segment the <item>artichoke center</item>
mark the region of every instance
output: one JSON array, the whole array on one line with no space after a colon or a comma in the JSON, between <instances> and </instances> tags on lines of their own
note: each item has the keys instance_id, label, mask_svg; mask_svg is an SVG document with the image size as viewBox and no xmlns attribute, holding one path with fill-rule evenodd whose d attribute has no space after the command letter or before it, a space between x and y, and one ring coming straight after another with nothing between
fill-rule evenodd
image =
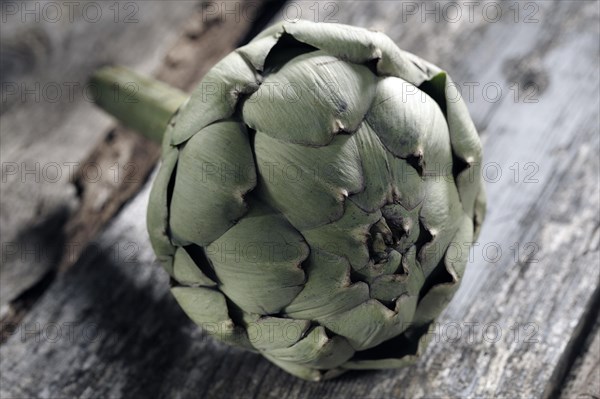
<instances>
[{"instance_id":1,"label":"artichoke center","mask_svg":"<svg viewBox=\"0 0 600 399\"><path fill-rule=\"evenodd\" d=\"M402 253L406 252L412 243L407 242L414 223L411 217L407 213L406 209L398 204L388 204L381 208L382 216L370 229L370 238L368 245L370 256L374 263L378 264L387 262L392 251Z\"/></svg>"}]
</instances>

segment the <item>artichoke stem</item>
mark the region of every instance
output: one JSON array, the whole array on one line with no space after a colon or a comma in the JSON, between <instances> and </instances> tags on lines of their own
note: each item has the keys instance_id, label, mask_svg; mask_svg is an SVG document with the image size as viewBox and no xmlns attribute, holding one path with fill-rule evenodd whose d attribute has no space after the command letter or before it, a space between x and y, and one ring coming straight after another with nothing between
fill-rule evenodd
<instances>
[{"instance_id":1,"label":"artichoke stem","mask_svg":"<svg viewBox=\"0 0 600 399\"><path fill-rule=\"evenodd\" d=\"M143 76L126 68L118 66L112 66L100 69L93 74L90 81L95 103L128 127L134 129L148 138L160 143L170 119L183 102L188 98L187 94L173 87L149 77Z\"/></svg>"}]
</instances>

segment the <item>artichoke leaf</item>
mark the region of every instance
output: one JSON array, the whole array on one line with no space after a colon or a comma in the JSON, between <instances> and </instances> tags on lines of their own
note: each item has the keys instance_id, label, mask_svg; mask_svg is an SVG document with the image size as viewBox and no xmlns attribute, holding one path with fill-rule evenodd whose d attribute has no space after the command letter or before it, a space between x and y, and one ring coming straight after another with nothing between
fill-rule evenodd
<instances>
[{"instance_id":1,"label":"artichoke leaf","mask_svg":"<svg viewBox=\"0 0 600 399\"><path fill-rule=\"evenodd\" d=\"M147 228L149 233L150 241L154 251L168 273L172 275L173 271L172 258L176 249L172 244L168 232L169 209L168 208L168 195L167 188L173 176L174 171L176 167L178 158L178 150L174 148L163 154L163 158L149 196L149 202L147 216Z\"/></svg>"},{"instance_id":2,"label":"artichoke leaf","mask_svg":"<svg viewBox=\"0 0 600 399\"><path fill-rule=\"evenodd\" d=\"M400 334L410 326L417 306L418 296L401 295L396 301L394 310L389 309L377 300L371 299L345 312L320 320L320 323L333 332L346 338L356 351L372 348L387 340Z\"/></svg>"},{"instance_id":3,"label":"artichoke leaf","mask_svg":"<svg viewBox=\"0 0 600 399\"><path fill-rule=\"evenodd\" d=\"M265 65L265 61L269 53L278 41L278 37L274 35L268 35L261 38L256 37L251 42L244 46L237 49L236 51L251 63L252 66L258 71L264 71Z\"/></svg>"},{"instance_id":4,"label":"artichoke leaf","mask_svg":"<svg viewBox=\"0 0 600 399\"><path fill-rule=\"evenodd\" d=\"M302 231L324 225L340 219L344 213L344 202L349 194L362 190L364 182L360 166L358 151L352 136L344 135L337 136L327 147L308 147L298 144L287 143L273 138L261 131L257 131L254 144L257 166L261 179L257 193L260 198L285 216L296 229Z\"/></svg>"},{"instance_id":5,"label":"artichoke leaf","mask_svg":"<svg viewBox=\"0 0 600 399\"><path fill-rule=\"evenodd\" d=\"M243 329L236 326L229 316L228 309L225 298L221 293L210 288L200 287L185 287L177 286L170 289L173 295L181 307L191 320L201 327L210 335L224 342L249 349L253 349L249 342L246 334Z\"/></svg>"},{"instance_id":6,"label":"artichoke leaf","mask_svg":"<svg viewBox=\"0 0 600 399\"><path fill-rule=\"evenodd\" d=\"M307 280L303 289L298 295L284 310L285 315L290 318L320 320L353 308L369 299L369 289L366 283L360 282L352 283L350 276L350 265L346 259L338 257L325 251L317 249L312 251L308 259L304 264Z\"/></svg>"},{"instance_id":7,"label":"artichoke leaf","mask_svg":"<svg viewBox=\"0 0 600 399\"><path fill-rule=\"evenodd\" d=\"M381 213L377 211L369 213L363 211L351 201L345 201L345 209L342 217L335 221L315 228L302 230L302 234L311 248L320 248L328 252L341 257L346 257L353 269L358 270L364 268L369 262L369 252L367 247L367 243L370 227L381 218Z\"/></svg>"},{"instance_id":8,"label":"artichoke leaf","mask_svg":"<svg viewBox=\"0 0 600 399\"><path fill-rule=\"evenodd\" d=\"M182 247L178 247L176 252L175 252L173 264L173 278L183 285L192 286L205 286L212 287L216 286L216 283L203 273L196 263L189 254L186 249Z\"/></svg>"},{"instance_id":9,"label":"artichoke leaf","mask_svg":"<svg viewBox=\"0 0 600 399\"><path fill-rule=\"evenodd\" d=\"M424 226L431 235L431 240L424 244L417 257L426 276L430 274L443 257L446 249L450 243L462 220L464 213L458 194L457 188L451 176L440 179L432 179L426 180L425 187L427 194L420 212L421 221Z\"/></svg>"},{"instance_id":10,"label":"artichoke leaf","mask_svg":"<svg viewBox=\"0 0 600 399\"><path fill-rule=\"evenodd\" d=\"M386 270L387 274L381 274L369 281L370 292L371 298L386 302L391 302L403 295L414 296L418 297L421 288L425 280L425 276L419 264L416 259L417 251L415 246L412 246L405 254L401 256L401 267L394 269Z\"/></svg>"},{"instance_id":11,"label":"artichoke leaf","mask_svg":"<svg viewBox=\"0 0 600 399\"><path fill-rule=\"evenodd\" d=\"M444 257L444 266L446 270L452 278L452 282L443 283L433 286L423 297L419 303L415 314L414 325L417 326L424 325L434 320L448 304L459 286L460 279L462 278L469 255L469 250L463 245L472 243L473 237L473 224L472 219L465 215L461 220L460 226L452 239L453 245L446 250Z\"/></svg>"},{"instance_id":12,"label":"artichoke leaf","mask_svg":"<svg viewBox=\"0 0 600 399\"><path fill-rule=\"evenodd\" d=\"M257 90L259 86L261 78L238 52L232 52L216 64L205 76L193 92L189 100L182 107L172 134L171 145L178 145L184 143L201 130L214 122L229 118L234 114L240 94L248 94Z\"/></svg>"},{"instance_id":13,"label":"artichoke leaf","mask_svg":"<svg viewBox=\"0 0 600 399\"><path fill-rule=\"evenodd\" d=\"M393 203L401 204L408 213L407 216L420 209L426 195L426 190L423 183L423 179L419 174L419 172L404 159L400 159L388 153L388 161L392 178L394 198Z\"/></svg>"},{"instance_id":14,"label":"artichoke leaf","mask_svg":"<svg viewBox=\"0 0 600 399\"><path fill-rule=\"evenodd\" d=\"M256 185L256 175L253 157L246 131L240 124L232 121L224 121L210 125L192 137L181 149L170 209L170 224L172 236L180 245L196 244L204 247L219 237L247 212L244 195Z\"/></svg>"},{"instance_id":15,"label":"artichoke leaf","mask_svg":"<svg viewBox=\"0 0 600 399\"><path fill-rule=\"evenodd\" d=\"M373 298L373 287L372 283L379 278L386 275L390 277L394 275L398 270L401 264L402 256L399 252L392 250L388 254L388 259L380 263L376 263L372 260L363 268L359 270L355 270L355 276L358 276L363 281L367 282L371 289L371 295Z\"/></svg>"},{"instance_id":16,"label":"artichoke leaf","mask_svg":"<svg viewBox=\"0 0 600 399\"><path fill-rule=\"evenodd\" d=\"M472 119L456 85L445 72L441 72L431 79L432 86L437 92L437 96L445 99L446 115L449 128L449 135L454 155L462 162L462 169L455 178L462 204L466 213L471 216L474 211L475 201L478 194L480 185L475 183L480 181L482 177L481 172L482 150L481 143Z\"/></svg>"},{"instance_id":17,"label":"artichoke leaf","mask_svg":"<svg viewBox=\"0 0 600 399\"><path fill-rule=\"evenodd\" d=\"M452 160L452 155L447 123L440 107L429 95L402 79L394 77L388 77L382 79L378 82L374 101L366 119L369 124L377 134L388 151L397 157L404 159L415 156L421 169L425 171L451 170Z\"/></svg>"},{"instance_id":18,"label":"artichoke leaf","mask_svg":"<svg viewBox=\"0 0 600 399\"><path fill-rule=\"evenodd\" d=\"M353 136L360 156L362 172L365 182L364 189L361 191L352 195L350 199L366 212L374 212L387 202L393 201L394 195L391 168L389 162L389 154L381 142L379 138L367 123L363 121Z\"/></svg>"},{"instance_id":19,"label":"artichoke leaf","mask_svg":"<svg viewBox=\"0 0 600 399\"><path fill-rule=\"evenodd\" d=\"M292 23L286 23L283 25L285 32L291 35L297 40L320 49L340 59L349 61L356 64L365 64L372 60L378 59L382 57L382 52L376 45L377 41L382 40L383 35L376 32L370 31L352 26L326 23L314 24L302 20Z\"/></svg>"},{"instance_id":20,"label":"artichoke leaf","mask_svg":"<svg viewBox=\"0 0 600 399\"><path fill-rule=\"evenodd\" d=\"M381 302L385 302L387 303L392 302L402 295L406 295L407 291L405 284L407 277L406 275L392 274L394 275L381 275L370 284L371 293L371 297Z\"/></svg>"},{"instance_id":21,"label":"artichoke leaf","mask_svg":"<svg viewBox=\"0 0 600 399\"><path fill-rule=\"evenodd\" d=\"M375 77L367 67L348 63L320 51L313 51L293 58L282 68L266 76L260 87L244 101L242 108L243 119L251 128L287 142L315 146L323 146L329 144L335 135L341 131L353 132L358 128L371 103L375 88Z\"/></svg>"},{"instance_id":22,"label":"artichoke leaf","mask_svg":"<svg viewBox=\"0 0 600 399\"><path fill-rule=\"evenodd\" d=\"M237 306L249 313L271 314L276 313L291 302L302 289L305 281L305 275L300 264L308 257L309 249L303 238L286 220L281 214L275 212L257 201L252 201L248 214L219 238L206 247L206 253L212 264L216 275L220 283L220 288Z\"/></svg>"},{"instance_id":23,"label":"artichoke leaf","mask_svg":"<svg viewBox=\"0 0 600 399\"><path fill-rule=\"evenodd\" d=\"M294 319L266 316L262 316L257 314L245 314L244 321L249 340L254 347L259 350L264 352L268 352L272 350L287 348L297 343L300 339L304 338L311 325L309 320Z\"/></svg>"},{"instance_id":24,"label":"artichoke leaf","mask_svg":"<svg viewBox=\"0 0 600 399\"><path fill-rule=\"evenodd\" d=\"M355 352L346 339L340 336L328 337L323 326L318 326L310 331L308 335L290 347L269 350L267 353L269 357L277 359L281 361L294 363L304 365L309 367L327 369L337 367L344 363L353 356Z\"/></svg>"},{"instance_id":25,"label":"artichoke leaf","mask_svg":"<svg viewBox=\"0 0 600 399\"><path fill-rule=\"evenodd\" d=\"M409 274L405 284L407 290L407 294L411 296L418 296L423 285L426 279L426 277L420 264L417 260L417 250L416 246L412 246L403 256L402 261L403 270L405 274Z\"/></svg>"},{"instance_id":26,"label":"artichoke leaf","mask_svg":"<svg viewBox=\"0 0 600 399\"><path fill-rule=\"evenodd\" d=\"M416 64L410 54L399 49L395 43L386 35L379 32L351 26L331 23L322 23L316 24L300 20L295 22L284 23L283 28L297 40L323 50L339 58L358 64L366 64L372 61L376 61L378 76L394 76L401 77L417 86L428 77L421 64Z\"/></svg>"},{"instance_id":27,"label":"artichoke leaf","mask_svg":"<svg viewBox=\"0 0 600 399\"><path fill-rule=\"evenodd\" d=\"M403 159L399 159L387 150L376 133L367 122L363 122L357 132L353 135L360 155L362 170L366 184L364 190L352 195L350 199L367 212L373 212L386 204L400 203L407 209L413 209L421 202L424 196L422 188L422 179L416 170Z\"/></svg>"}]
</instances>

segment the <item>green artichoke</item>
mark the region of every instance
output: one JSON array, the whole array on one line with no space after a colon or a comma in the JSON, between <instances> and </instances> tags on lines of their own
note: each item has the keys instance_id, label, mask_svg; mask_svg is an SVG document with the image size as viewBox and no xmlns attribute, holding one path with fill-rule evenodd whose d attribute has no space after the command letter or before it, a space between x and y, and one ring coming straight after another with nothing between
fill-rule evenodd
<instances>
[{"instance_id":1,"label":"green artichoke","mask_svg":"<svg viewBox=\"0 0 600 399\"><path fill-rule=\"evenodd\" d=\"M345 25L301 21L274 25L217 63L171 120L164 137L162 163L151 192L148 211L148 227L153 248L172 279L172 294L191 319L218 339L259 353L286 371L307 380L328 379L350 369L396 368L416 358L424 349L432 323L457 290L467 262L468 246L477 237L486 209L481 173L481 144L466 107L447 74L435 66L397 47L385 34Z\"/></svg>"}]
</instances>

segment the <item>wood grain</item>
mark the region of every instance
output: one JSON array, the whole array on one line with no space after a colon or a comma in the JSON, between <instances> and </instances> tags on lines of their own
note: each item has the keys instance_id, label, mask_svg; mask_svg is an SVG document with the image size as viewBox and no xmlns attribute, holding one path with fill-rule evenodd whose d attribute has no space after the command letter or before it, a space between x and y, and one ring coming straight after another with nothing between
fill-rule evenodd
<instances>
[{"instance_id":1,"label":"wood grain","mask_svg":"<svg viewBox=\"0 0 600 399\"><path fill-rule=\"evenodd\" d=\"M168 278L155 262L145 234L144 218L149 184L130 202L74 266L55 280L19 326L11 327L8 341L0 347L0 396L170 397L311 398L365 397L438 398L458 397L541 398L558 392L571 363L582 349L593 364L594 345L578 347L589 318L597 314L600 272L599 161L598 108L598 7L596 1L537 2L536 23L512 20L488 21L476 12L472 23L466 17L454 22L421 20L421 14L404 19L401 2L339 2L335 18L340 22L383 29L402 47L446 68L457 83L480 83L468 105L484 140L489 209L485 225L460 291L438 321L440 325L427 352L416 365L400 370L354 373L323 383L307 383L288 375L258 356L225 346L207 337L185 317L168 293ZM576 388L594 380L593 368L579 366L576 360L574 389L562 391L566 398L588 392ZM495 83L505 92L497 101L485 100L480 88ZM532 93L509 91L510 82L535 85L534 102L523 102ZM297 3L309 12L313 2ZM507 13L513 3L501 3Z\"/></svg>"},{"instance_id":2,"label":"wood grain","mask_svg":"<svg viewBox=\"0 0 600 399\"><path fill-rule=\"evenodd\" d=\"M136 7L125 10L125 3L119 3L118 16L114 14L114 3L82 2L71 10L66 2L55 2L48 8L41 2L10 2L2 4L1 44L2 60L1 64L2 98L0 117L0 157L2 161L2 188L0 192L2 253L0 288L0 315L8 311L8 304L38 281L64 257L65 246L77 247L86 245L77 237L68 237L63 227L82 200L73 182L78 170L87 172L86 185L98 187L95 205L100 209L109 193L105 186L114 187L119 179L118 171L126 166L133 150L127 141L111 151L112 157L103 159L103 163L85 167L86 159L114 126L114 121L91 103L87 83L90 73L104 64L123 64L145 73L152 73L180 33L173 30L171 26L180 24L196 6L195 2L182 2L176 9L162 2L131 3ZM143 182L143 173L129 178L138 182L138 188ZM52 14L58 5L61 14ZM118 135L108 136L119 141ZM136 144L140 139L129 138ZM91 8L84 12L87 3ZM120 170L121 177L127 170ZM100 13L97 19L94 9Z\"/></svg>"},{"instance_id":3,"label":"wood grain","mask_svg":"<svg viewBox=\"0 0 600 399\"><path fill-rule=\"evenodd\" d=\"M128 199L138 192L159 157L159 147L130 130L117 126L90 103L88 97L76 99L59 107L41 96L40 102L12 104L19 95L7 96L8 111L2 116L3 133L3 167L2 222L3 262L0 295L1 314L6 323L14 324L22 315L29 298L14 301L21 295L39 291L32 288L52 269L63 271L75 263L87 245ZM148 72L148 68L157 69L155 77L181 89L190 90L212 66L242 41L262 10L263 1L235 5L242 18L226 18L226 9L219 3L181 1L176 12L143 3L134 3L138 9L135 15L142 27L128 30L114 21L113 16L104 22L105 30L89 29L73 51L88 54L83 48L103 40L107 34L114 35L113 28L125 34L110 51L97 53L96 58L82 57L69 65L71 75L59 75L65 71L56 71L56 81L43 82L40 87L71 82L66 76L80 78L74 82L84 87L91 73L103 64L132 65L137 71ZM87 29L88 20L82 17L82 21L70 25L65 37L58 39L69 42L79 29ZM30 79L41 79L34 71L31 76L9 76L8 84L26 87ZM54 164L59 166L63 179L48 182ZM28 32L33 29L14 16L10 23ZM56 126L41 122L38 117L58 115ZM42 127L51 130L42 142L34 140ZM8 134L12 126L17 124L26 134L17 136ZM22 176L23 171L32 169L38 164L39 176ZM47 69L59 69L59 65L50 63ZM25 113L34 113L35 117L25 120ZM54 27L41 24L49 32ZM135 64L130 61L135 56L140 57ZM28 45L17 42L13 47ZM171 26L182 26L179 32ZM22 144L28 136L31 143ZM153 30L144 38L144 31ZM144 52L146 60L137 53ZM173 45L177 33L179 37Z\"/></svg>"}]
</instances>

